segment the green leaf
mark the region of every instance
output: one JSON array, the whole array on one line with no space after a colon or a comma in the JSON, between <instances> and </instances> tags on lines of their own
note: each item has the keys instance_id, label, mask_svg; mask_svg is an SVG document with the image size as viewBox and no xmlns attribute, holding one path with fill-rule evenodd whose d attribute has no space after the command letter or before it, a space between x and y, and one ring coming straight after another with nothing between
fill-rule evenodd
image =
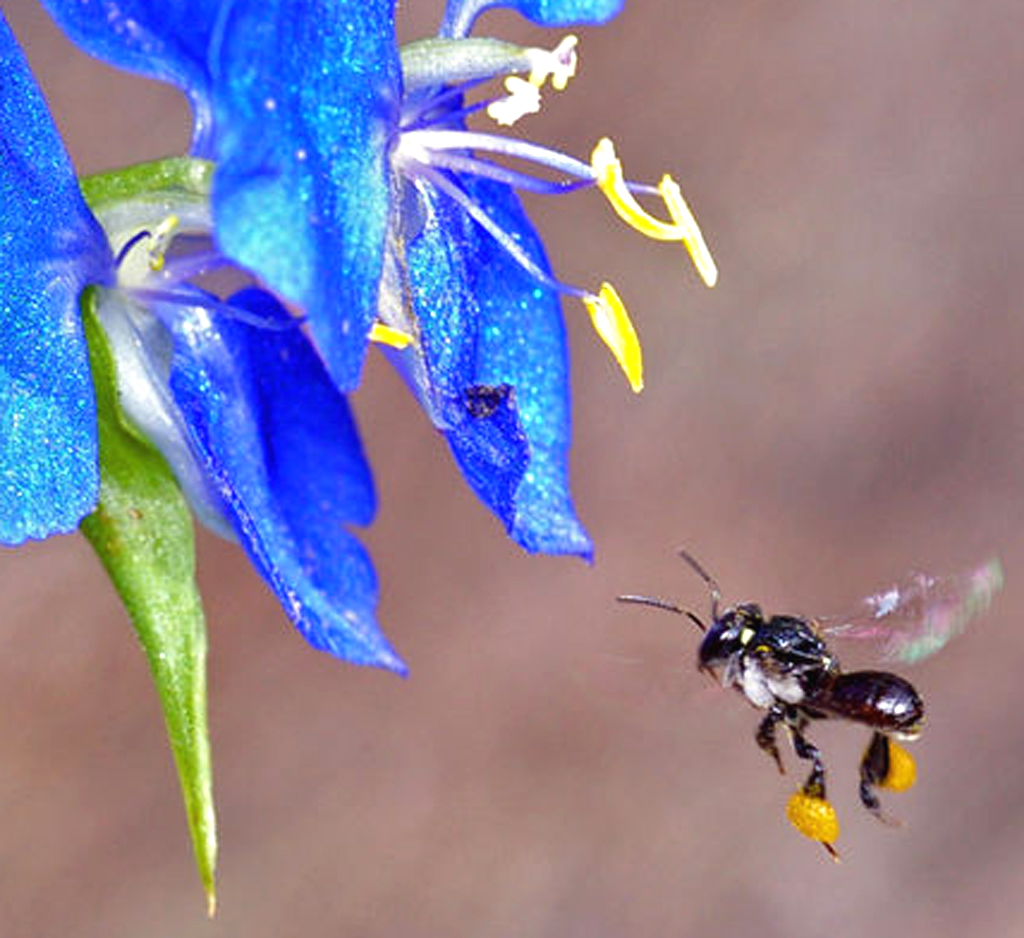
<instances>
[{"instance_id":1,"label":"green leaf","mask_svg":"<svg viewBox=\"0 0 1024 938\"><path fill-rule=\"evenodd\" d=\"M216 822L213 803L211 761L206 710L206 636L203 610L194 577L195 570L193 525L187 504L163 456L128 425L117 400L115 363L95 312L96 292L90 288L83 296L82 306L97 400L101 480L100 499L96 511L83 521L81 528L97 553L123 601L144 650L161 700L171 747L177 766L199 873L207 898L211 916L215 907Z\"/></svg>"}]
</instances>

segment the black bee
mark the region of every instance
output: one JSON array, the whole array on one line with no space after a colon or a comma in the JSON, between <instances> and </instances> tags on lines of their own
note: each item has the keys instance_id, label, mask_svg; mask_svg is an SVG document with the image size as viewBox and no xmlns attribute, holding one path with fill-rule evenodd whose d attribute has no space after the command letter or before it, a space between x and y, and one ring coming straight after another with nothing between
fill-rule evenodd
<instances>
[{"instance_id":1,"label":"black bee","mask_svg":"<svg viewBox=\"0 0 1024 938\"><path fill-rule=\"evenodd\" d=\"M1002 581L998 562L993 560L966 577L945 582L917 574L905 585L868 598L865 613L832 625L792 614L766 617L759 605L746 602L721 610L721 592L716 582L687 551L680 550L680 555L707 584L711 599L709 627L695 614L666 601L646 596L625 595L618 600L649 605L687 615L704 634L698 653L698 669L717 678L723 686L736 688L752 705L766 712L755 734L757 744L785 772L775 736L780 723L787 732L798 758L811 762L810 775L786 808L790 821L803 834L822 843L832 858L839 859L833 845L839 833L835 813L826 796L825 771L820 751L805 735L811 720L844 719L869 727L873 734L860 762L860 800L878 819L892 823L882 812L876 789L906 790L915 783L916 769L912 756L894 740L912 740L920 734L924 718L924 705L913 685L899 675L881 670L842 671L838 659L825 642L824 631L844 633L854 637L884 633L878 619L903 616L913 624L909 630L886 632L892 655L910 661L936 650L987 604Z\"/></svg>"}]
</instances>

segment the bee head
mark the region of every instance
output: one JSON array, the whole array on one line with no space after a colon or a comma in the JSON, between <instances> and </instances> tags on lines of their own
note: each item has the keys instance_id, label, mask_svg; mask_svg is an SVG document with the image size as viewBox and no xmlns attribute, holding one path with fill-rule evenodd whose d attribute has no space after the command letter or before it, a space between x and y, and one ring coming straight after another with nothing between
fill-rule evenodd
<instances>
[{"instance_id":1,"label":"bee head","mask_svg":"<svg viewBox=\"0 0 1024 938\"><path fill-rule=\"evenodd\" d=\"M763 613L758 605L750 603L726 609L709 627L699 648L699 669L712 672L715 668L725 665L743 650L756 632L764 623Z\"/></svg>"}]
</instances>

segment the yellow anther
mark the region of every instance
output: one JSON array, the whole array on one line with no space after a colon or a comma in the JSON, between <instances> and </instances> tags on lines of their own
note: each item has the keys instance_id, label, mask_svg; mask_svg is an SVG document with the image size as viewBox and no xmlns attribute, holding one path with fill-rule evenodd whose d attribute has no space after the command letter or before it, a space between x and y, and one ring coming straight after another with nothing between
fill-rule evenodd
<instances>
[{"instance_id":1,"label":"yellow anther","mask_svg":"<svg viewBox=\"0 0 1024 938\"><path fill-rule=\"evenodd\" d=\"M802 791L796 791L789 800L786 811L789 821L797 831L810 839L820 842L834 860L838 861L839 857L833 846L839 835L839 826L834 808L826 799L810 795Z\"/></svg>"},{"instance_id":2,"label":"yellow anther","mask_svg":"<svg viewBox=\"0 0 1024 938\"><path fill-rule=\"evenodd\" d=\"M608 138L602 138L594 148L591 159L591 165L597 176L596 183L621 218L640 233L657 240L674 241L682 240L682 232L674 221L668 223L655 218L644 210L627 187L621 163L616 155L612 141Z\"/></svg>"},{"instance_id":3,"label":"yellow anther","mask_svg":"<svg viewBox=\"0 0 1024 938\"><path fill-rule=\"evenodd\" d=\"M541 110L541 89L549 78L554 89L558 91L564 90L570 79L576 74L577 60L575 49L578 41L576 36L568 35L552 50L530 48L524 50L530 69L527 80L514 74L506 78L504 84L508 96L493 101L486 109L488 116L501 126L511 126L525 115L537 113Z\"/></svg>"},{"instance_id":4,"label":"yellow anther","mask_svg":"<svg viewBox=\"0 0 1024 938\"><path fill-rule=\"evenodd\" d=\"M897 792L906 791L916 783L916 767L914 759L908 751L890 739L889 746L889 767L885 778L879 783L881 787Z\"/></svg>"},{"instance_id":5,"label":"yellow anther","mask_svg":"<svg viewBox=\"0 0 1024 938\"><path fill-rule=\"evenodd\" d=\"M165 265L166 257L166 252L171 243L180 224L180 217L172 214L163 220L153 231L149 251L149 265L151 270L158 273L162 271Z\"/></svg>"},{"instance_id":6,"label":"yellow anther","mask_svg":"<svg viewBox=\"0 0 1024 938\"><path fill-rule=\"evenodd\" d=\"M658 189L671 218L670 223L654 217L643 208L630 191L625 179L622 167L610 139L602 137L592 153L591 164L596 176L596 183L621 218L637 231L655 240L683 242L703 281L711 288L717 280L717 269L695 219L682 196L679 186L667 175L662 179Z\"/></svg>"},{"instance_id":7,"label":"yellow anther","mask_svg":"<svg viewBox=\"0 0 1024 938\"><path fill-rule=\"evenodd\" d=\"M404 349L414 341L411 335L401 330L376 321L371 328L369 336L370 341L389 346L398 349Z\"/></svg>"},{"instance_id":8,"label":"yellow anther","mask_svg":"<svg viewBox=\"0 0 1024 938\"><path fill-rule=\"evenodd\" d=\"M642 351L637 335L623 303L614 287L608 283L603 283L599 295L585 295L583 301L589 313L593 327L611 352L626 375L634 392L639 393L643 387Z\"/></svg>"},{"instance_id":9,"label":"yellow anther","mask_svg":"<svg viewBox=\"0 0 1024 938\"><path fill-rule=\"evenodd\" d=\"M493 101L486 109L488 116L501 126L513 126L522 116L539 112L541 108L540 86L517 76L509 76L505 81L505 87L509 96Z\"/></svg>"},{"instance_id":10,"label":"yellow anther","mask_svg":"<svg viewBox=\"0 0 1024 938\"><path fill-rule=\"evenodd\" d=\"M552 87L557 91L564 90L570 79L576 75L578 58L575 50L579 39L571 34L563 38L561 42L552 50L531 49L528 53L532 67L528 80L539 88L550 78Z\"/></svg>"},{"instance_id":11,"label":"yellow anther","mask_svg":"<svg viewBox=\"0 0 1024 938\"><path fill-rule=\"evenodd\" d=\"M659 185L659 191L673 220L683 230L682 239L693 262L706 286L714 287L718 278L717 267L696 220L682 195L680 187L669 175L665 175Z\"/></svg>"}]
</instances>

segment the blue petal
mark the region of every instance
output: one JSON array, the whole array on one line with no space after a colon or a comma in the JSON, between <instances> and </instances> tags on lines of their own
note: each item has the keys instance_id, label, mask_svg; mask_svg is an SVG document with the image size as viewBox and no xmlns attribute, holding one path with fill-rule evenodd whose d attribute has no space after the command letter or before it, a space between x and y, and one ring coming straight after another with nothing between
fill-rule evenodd
<instances>
[{"instance_id":1,"label":"blue petal","mask_svg":"<svg viewBox=\"0 0 1024 938\"><path fill-rule=\"evenodd\" d=\"M227 514L252 560L302 634L315 647L357 664L373 665L404 673L405 668L376 625L377 582L369 556L345 527L370 522L376 506L372 480L346 399L338 393L300 328L259 328L220 317L212 323L202 310L193 310L171 322L176 341L170 388L185 418L193 446L223 501ZM294 322L270 295L248 289L230 301L256 312L266 321Z\"/></svg>"},{"instance_id":2,"label":"blue petal","mask_svg":"<svg viewBox=\"0 0 1024 938\"><path fill-rule=\"evenodd\" d=\"M194 108L197 141L203 140L210 129L210 77L207 65L207 52L211 37L215 34L219 12L230 5L219 0L190 0L183 2L168 0L42 0L50 13L70 38L90 54L116 65L152 78L172 83L187 93Z\"/></svg>"},{"instance_id":3,"label":"blue petal","mask_svg":"<svg viewBox=\"0 0 1024 938\"><path fill-rule=\"evenodd\" d=\"M535 23L545 26L557 26L603 24L621 12L625 0L449 0L442 34L462 37L468 34L478 16L489 8L511 8Z\"/></svg>"},{"instance_id":4,"label":"blue petal","mask_svg":"<svg viewBox=\"0 0 1024 938\"><path fill-rule=\"evenodd\" d=\"M257 274L281 296L305 310L317 346L339 388L350 389L358 383L369 329L375 317L389 204L387 157L389 141L396 128L401 88L398 53L394 35L393 0L240 0L232 4L210 59L215 81L216 154L219 164L213 194L217 238L224 252Z\"/></svg>"},{"instance_id":5,"label":"blue petal","mask_svg":"<svg viewBox=\"0 0 1024 938\"><path fill-rule=\"evenodd\" d=\"M424 405L446 433L469 484L505 523L514 540L529 551L591 556L593 545L575 515L569 491L567 463L570 435L567 348L558 295L537 285L486 232L476 226L461 209L424 186L420 194L429 205L422 233L405 232L410 281L426 359L428 394ZM465 178L460 183L504 230L512 234L539 265L548 269L542 246L513 193L506 186ZM436 401L439 394L458 405L439 411Z\"/></svg>"},{"instance_id":6,"label":"blue petal","mask_svg":"<svg viewBox=\"0 0 1024 938\"><path fill-rule=\"evenodd\" d=\"M113 264L104 235L82 199L73 170L42 97L4 17L0 14L0 269L3 275L0 284L0 543L11 544L74 530L81 519L94 508L98 494L97 446L93 390L77 297L87 284L108 282Z\"/></svg>"},{"instance_id":7,"label":"blue petal","mask_svg":"<svg viewBox=\"0 0 1024 938\"><path fill-rule=\"evenodd\" d=\"M47 0L56 18L85 49L118 64L178 84L188 92L196 108L198 153L216 160L213 200L217 242L226 255L253 272L286 300L306 312L316 344L339 388L348 390L357 384L365 353L367 333L375 316L388 211L387 150L396 128L401 94L400 68L394 30L394 0L204 0L200 4L170 0ZM212 107L212 128L201 127Z\"/></svg>"},{"instance_id":8,"label":"blue petal","mask_svg":"<svg viewBox=\"0 0 1024 938\"><path fill-rule=\"evenodd\" d=\"M443 432L468 483L485 504L510 528L514 522L515 498L528 462L528 443L521 426L510 387L502 384L484 385L478 373L478 336L480 329L480 310L475 294L467 288L472 278L462 251L467 240L473 237L472 223L461 210L429 187L419 191L420 211L414 214L423 221L418 231L405 230L409 284L419 329L425 375L410 382L435 424ZM407 220L414 196L404 199Z\"/></svg>"},{"instance_id":9,"label":"blue petal","mask_svg":"<svg viewBox=\"0 0 1024 938\"><path fill-rule=\"evenodd\" d=\"M590 559L594 547L576 515L569 490L568 458L571 436L568 352L559 296L529 277L491 237L478 228L472 288L480 304L482 323L479 335L477 379L484 384L509 384L514 388L516 408L530 445L529 466L515 497L515 512L510 534L528 551L573 554ZM549 270L542 244L513 192L506 186L484 180L464 179L464 187L504 230L513 236L541 268Z\"/></svg>"},{"instance_id":10,"label":"blue petal","mask_svg":"<svg viewBox=\"0 0 1024 938\"><path fill-rule=\"evenodd\" d=\"M616 16L624 5L625 0L505 0L501 5L516 9L524 16L536 23L549 26L584 24L602 24Z\"/></svg>"}]
</instances>

